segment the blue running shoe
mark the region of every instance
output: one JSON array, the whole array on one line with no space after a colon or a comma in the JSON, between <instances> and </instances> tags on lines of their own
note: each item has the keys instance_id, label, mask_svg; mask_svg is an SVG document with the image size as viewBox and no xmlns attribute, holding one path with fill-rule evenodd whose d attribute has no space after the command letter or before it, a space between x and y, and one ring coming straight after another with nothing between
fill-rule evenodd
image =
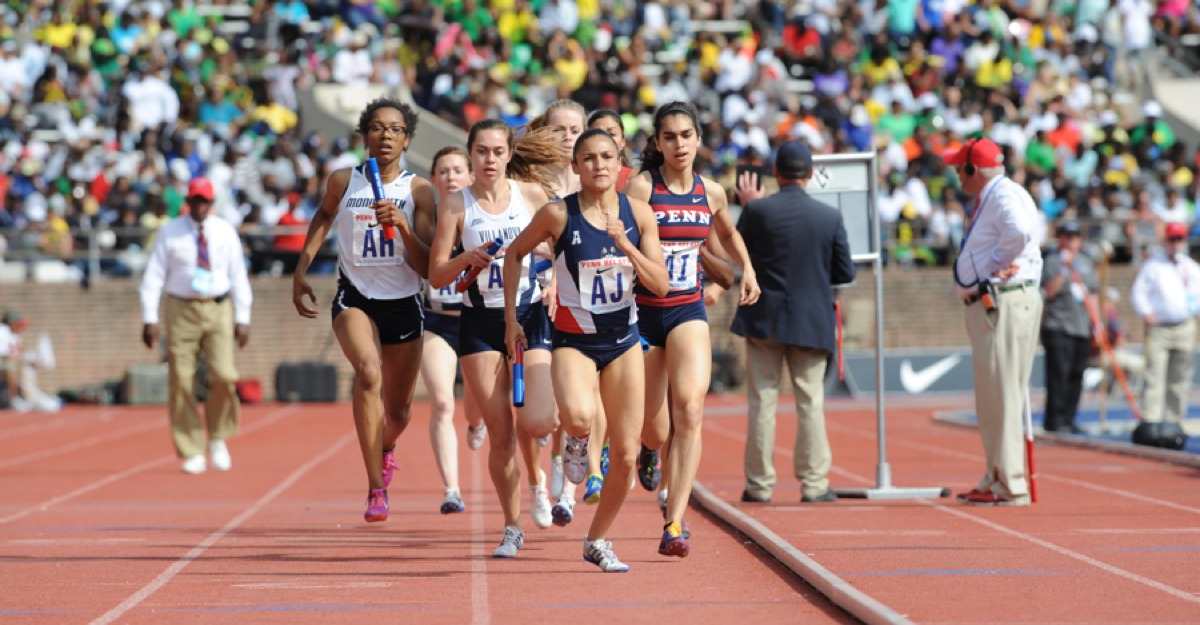
<instances>
[{"instance_id":1,"label":"blue running shoe","mask_svg":"<svg viewBox=\"0 0 1200 625\"><path fill-rule=\"evenodd\" d=\"M446 491L444 502L441 504L440 511L443 514L448 514L457 513L465 511L465 505L459 491Z\"/></svg>"},{"instance_id":2,"label":"blue running shoe","mask_svg":"<svg viewBox=\"0 0 1200 625\"><path fill-rule=\"evenodd\" d=\"M597 504L600 500L604 479L601 475L591 474L587 479L585 489L584 502L590 505Z\"/></svg>"},{"instance_id":3,"label":"blue running shoe","mask_svg":"<svg viewBox=\"0 0 1200 625\"><path fill-rule=\"evenodd\" d=\"M606 477L609 466L609 445L607 443L602 449L600 461L600 473L602 477Z\"/></svg>"},{"instance_id":4,"label":"blue running shoe","mask_svg":"<svg viewBox=\"0 0 1200 625\"><path fill-rule=\"evenodd\" d=\"M658 550L658 554L666 556L674 556L682 558L687 557L690 550L690 546L688 542L688 536L686 535L681 523L672 522L667 524L664 528L663 535Z\"/></svg>"}]
</instances>

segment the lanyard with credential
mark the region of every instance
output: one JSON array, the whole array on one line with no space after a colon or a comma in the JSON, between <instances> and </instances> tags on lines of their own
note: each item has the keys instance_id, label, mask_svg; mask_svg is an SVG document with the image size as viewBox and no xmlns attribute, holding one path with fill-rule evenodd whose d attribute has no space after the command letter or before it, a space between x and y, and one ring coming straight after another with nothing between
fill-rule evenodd
<instances>
[{"instance_id":1,"label":"lanyard with credential","mask_svg":"<svg viewBox=\"0 0 1200 625\"><path fill-rule=\"evenodd\" d=\"M977 206L971 217L969 224L961 242L959 255L952 267L953 277L957 285L964 288L970 288L980 283L981 279L976 270L976 281L970 284L964 283L959 277L957 269L958 260L962 258L962 252L965 248L968 240L974 228L978 223L987 200L995 190L1003 181L998 179L988 190L986 194L980 198Z\"/></svg>"}]
</instances>

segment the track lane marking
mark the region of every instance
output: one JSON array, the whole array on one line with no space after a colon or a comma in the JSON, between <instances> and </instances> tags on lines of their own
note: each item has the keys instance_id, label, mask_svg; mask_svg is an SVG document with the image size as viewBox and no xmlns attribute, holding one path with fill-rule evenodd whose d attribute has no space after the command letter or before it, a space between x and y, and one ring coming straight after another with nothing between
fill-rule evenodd
<instances>
[{"instance_id":1,"label":"track lane marking","mask_svg":"<svg viewBox=\"0 0 1200 625\"><path fill-rule=\"evenodd\" d=\"M289 476L221 528L209 535L161 573L157 577L100 617L92 621L92 625L106 625L115 621L140 604L168 583L192 562L200 558L208 549L261 510L306 475L314 468L334 455L357 436L353 431L340 438L324 451L311 458L308 462L291 472Z\"/></svg>"}]
</instances>

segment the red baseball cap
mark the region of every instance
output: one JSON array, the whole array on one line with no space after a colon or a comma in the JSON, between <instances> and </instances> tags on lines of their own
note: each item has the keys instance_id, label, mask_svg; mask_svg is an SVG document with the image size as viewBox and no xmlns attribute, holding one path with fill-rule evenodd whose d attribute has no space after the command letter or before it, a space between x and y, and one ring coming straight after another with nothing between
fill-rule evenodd
<instances>
[{"instance_id":1,"label":"red baseball cap","mask_svg":"<svg viewBox=\"0 0 1200 625\"><path fill-rule=\"evenodd\" d=\"M996 167L1002 165L1004 161L1003 154L999 146L990 139L982 138L968 140L959 150L949 150L943 153L942 156L946 164L955 167L965 164L969 157L970 163L979 168Z\"/></svg>"},{"instance_id":2,"label":"red baseball cap","mask_svg":"<svg viewBox=\"0 0 1200 625\"><path fill-rule=\"evenodd\" d=\"M186 198L198 197L207 201L213 201L214 197L214 190L210 180L203 177L196 177L190 181Z\"/></svg>"},{"instance_id":3,"label":"red baseball cap","mask_svg":"<svg viewBox=\"0 0 1200 625\"><path fill-rule=\"evenodd\" d=\"M1176 222L1167 224L1165 233L1167 238L1187 238L1188 231L1186 223Z\"/></svg>"}]
</instances>

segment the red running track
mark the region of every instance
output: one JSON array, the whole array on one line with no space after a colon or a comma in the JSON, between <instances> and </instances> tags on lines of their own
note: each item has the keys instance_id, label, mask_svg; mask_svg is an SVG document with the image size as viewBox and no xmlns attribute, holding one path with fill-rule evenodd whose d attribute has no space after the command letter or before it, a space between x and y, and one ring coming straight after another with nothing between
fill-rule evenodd
<instances>
[{"instance_id":1,"label":"red running track","mask_svg":"<svg viewBox=\"0 0 1200 625\"><path fill-rule=\"evenodd\" d=\"M398 444L401 470L390 490L392 514L387 523L362 522L366 486L347 405L279 405L246 407L242 434L229 442L235 463L232 472L183 475L172 453L162 408L73 408L52 416L0 414L0 621L7 623L229 623L359 622L364 618L387 618L389 622L452 623L584 623L602 620L632 623L724 623L746 618L759 622L849 623L852 619L742 537L699 511L689 519L697 547L686 561L657 555L662 520L651 493L632 492L611 536L622 559L634 567L627 575L604 574L581 559L581 542L592 512L581 503L571 527L538 530L526 519L527 543L514 561L493 560L489 554L499 540L502 521L486 471L486 454L460 448L460 472L468 512L447 516L438 513L442 493L427 435L428 404L418 405L413 425Z\"/></svg>"}]
</instances>

